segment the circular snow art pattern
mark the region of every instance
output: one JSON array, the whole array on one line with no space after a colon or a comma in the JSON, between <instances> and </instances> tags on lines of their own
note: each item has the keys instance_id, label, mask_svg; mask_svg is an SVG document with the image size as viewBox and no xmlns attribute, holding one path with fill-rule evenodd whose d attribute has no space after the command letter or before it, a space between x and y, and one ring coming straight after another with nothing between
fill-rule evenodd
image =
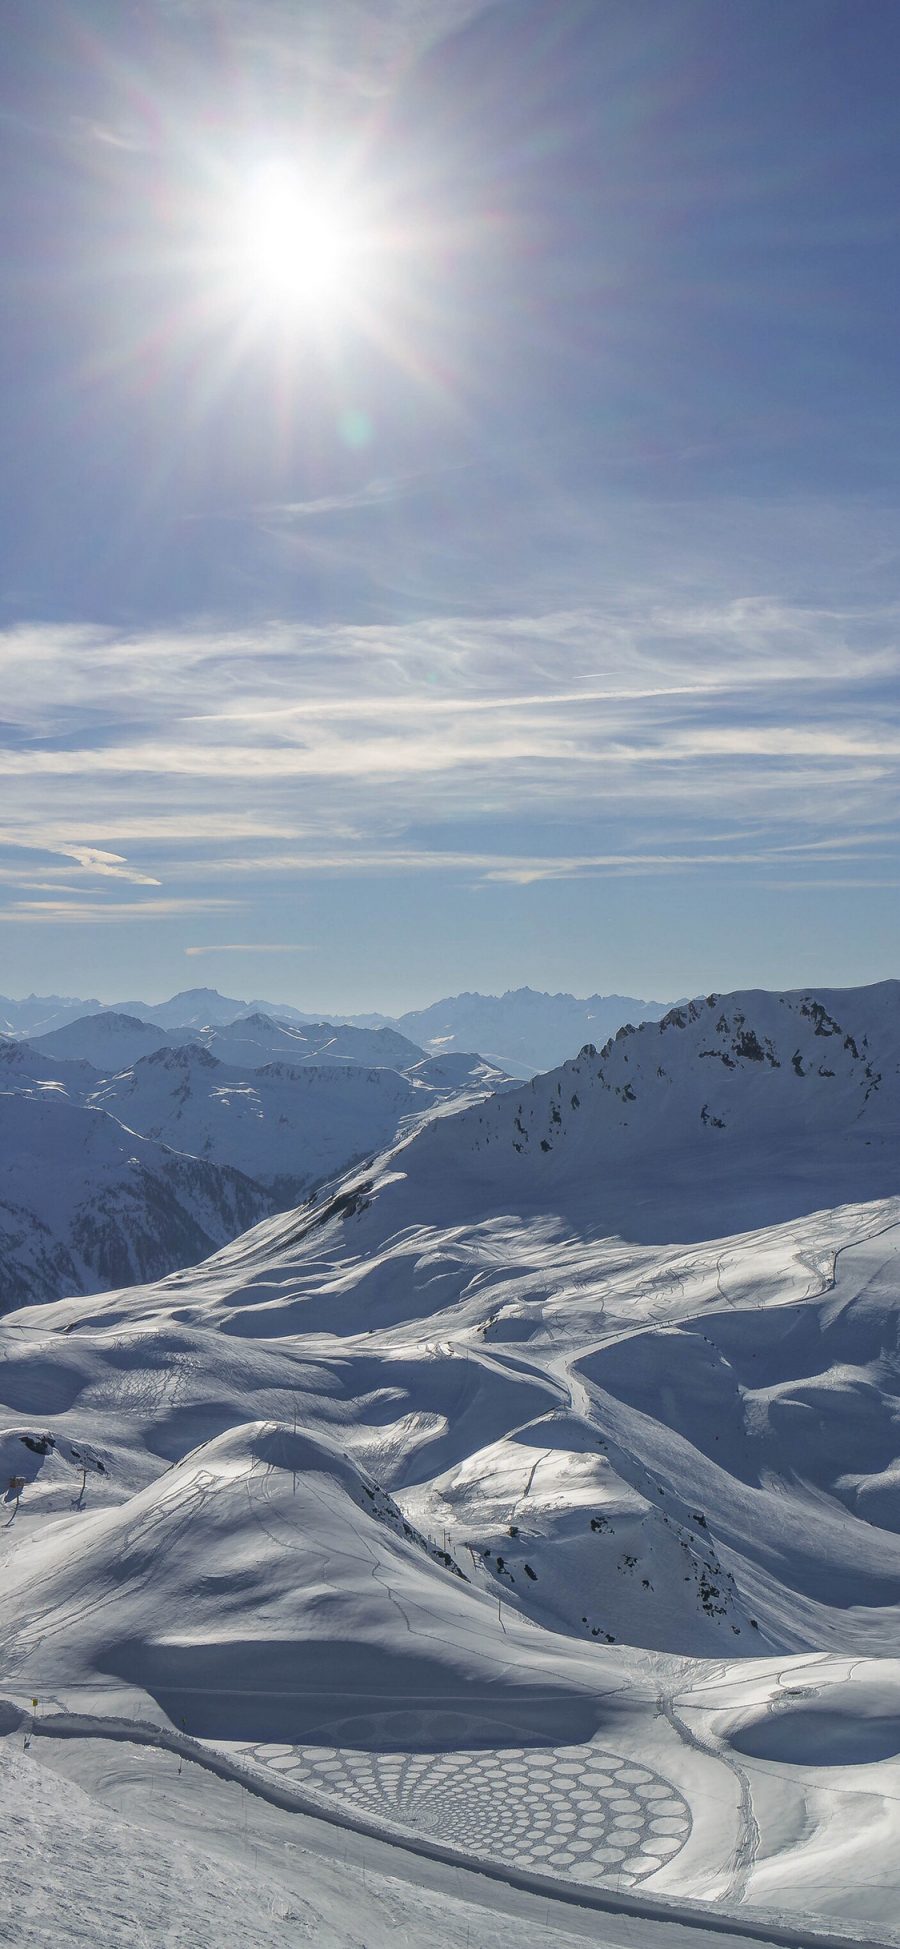
<instances>
[{"instance_id":1,"label":"circular snow art pattern","mask_svg":"<svg viewBox=\"0 0 900 1949\"><path fill-rule=\"evenodd\" d=\"M383 1819L468 1854L583 1883L610 1881L627 1887L647 1877L678 1853L688 1838L692 1819L685 1800L670 1783L645 1766L590 1746L443 1752L439 1754L393 1752L378 1754L327 1747L266 1747L253 1748L254 1760L300 1786L312 1787L356 1813Z\"/></svg>"}]
</instances>

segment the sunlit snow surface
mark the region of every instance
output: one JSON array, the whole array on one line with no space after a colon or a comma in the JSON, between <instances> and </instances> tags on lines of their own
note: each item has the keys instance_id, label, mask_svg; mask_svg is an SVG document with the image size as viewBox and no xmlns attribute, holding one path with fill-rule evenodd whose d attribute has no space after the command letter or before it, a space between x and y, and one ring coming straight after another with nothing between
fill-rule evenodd
<instances>
[{"instance_id":1,"label":"sunlit snow surface","mask_svg":"<svg viewBox=\"0 0 900 1949\"><path fill-rule=\"evenodd\" d=\"M476 1751L361 1753L347 1748L269 1747L263 1744L248 1750L257 1764L301 1785L313 1785L338 1805L385 1819L472 1855L593 1885L614 1876L619 1886L633 1886L679 1852L690 1832L690 1811L682 1795L652 1770L592 1745L543 1749L517 1748ZM438 1730L431 1714L424 1727L433 1737Z\"/></svg>"},{"instance_id":2,"label":"sunlit snow surface","mask_svg":"<svg viewBox=\"0 0 900 1949\"><path fill-rule=\"evenodd\" d=\"M542 1208L539 1173L478 1147L520 1113L514 1099L460 1120L470 1156L440 1181L455 1136L451 1118L357 1177L326 1208L269 1221L197 1270L151 1286L19 1312L1 1324L0 1441L7 1527L0 1532L4 1797L20 1811L2 1834L17 1942L504 1943L688 1941L704 1908L782 1936L810 1927L897 1942L900 1841L900 1199L814 1208L804 1172L760 1147L672 1160L698 1189L681 1234L644 1205L648 1176L637 1171L620 1232L586 1222L587 1185L549 1166ZM793 1215L730 1233L722 1214L759 1215L767 1199ZM65 1888L76 1890L81 1933L60 1921Z\"/></svg>"}]
</instances>

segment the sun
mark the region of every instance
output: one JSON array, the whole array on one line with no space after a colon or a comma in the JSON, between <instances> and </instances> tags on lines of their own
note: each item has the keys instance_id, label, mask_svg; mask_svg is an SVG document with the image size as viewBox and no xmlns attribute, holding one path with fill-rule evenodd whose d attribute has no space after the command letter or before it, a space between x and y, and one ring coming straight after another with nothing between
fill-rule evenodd
<instances>
[{"instance_id":1,"label":"sun","mask_svg":"<svg viewBox=\"0 0 900 1949\"><path fill-rule=\"evenodd\" d=\"M212 348L196 388L194 409L199 417L209 412L245 368L262 372L270 359L272 384L285 421L317 368L339 389L341 438L354 445L361 355L399 367L446 397L418 340L434 316L427 293L435 242L431 223L415 210L400 178L386 180L360 146L331 144L318 152L300 135L292 147L201 152L195 185L185 202L183 252L174 262L184 266L186 300L173 315L172 333ZM370 425L369 413L359 408L359 426Z\"/></svg>"},{"instance_id":2,"label":"sun","mask_svg":"<svg viewBox=\"0 0 900 1949\"><path fill-rule=\"evenodd\" d=\"M360 295L368 244L359 218L339 191L287 161L273 160L259 164L248 175L237 196L233 229L234 266L250 301L267 309L332 313L348 308Z\"/></svg>"}]
</instances>

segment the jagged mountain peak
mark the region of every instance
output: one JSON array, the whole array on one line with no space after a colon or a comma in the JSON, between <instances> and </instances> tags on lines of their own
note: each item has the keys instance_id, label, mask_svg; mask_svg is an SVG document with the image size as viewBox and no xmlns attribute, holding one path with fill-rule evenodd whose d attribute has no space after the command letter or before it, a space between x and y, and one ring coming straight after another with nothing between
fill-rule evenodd
<instances>
[{"instance_id":1,"label":"jagged mountain peak","mask_svg":"<svg viewBox=\"0 0 900 1949\"><path fill-rule=\"evenodd\" d=\"M578 1224L633 1237L696 1237L742 1229L852 1199L893 1196L900 1182L900 983L858 989L710 995L669 1010L661 1020L621 1028L598 1049L592 1043L557 1068L437 1122L413 1137L391 1166L404 1180L377 1192L369 1225L380 1230L417 1220L429 1223L535 1211L577 1215Z\"/></svg>"},{"instance_id":2,"label":"jagged mountain peak","mask_svg":"<svg viewBox=\"0 0 900 1949\"><path fill-rule=\"evenodd\" d=\"M773 1136L788 1123L820 1121L824 1134L862 1116L868 1105L870 1122L895 1109L900 1083L900 983L888 982L869 989L714 994L673 1008L659 1021L620 1027L599 1050L587 1043L578 1057L528 1084L522 1094L528 1111L514 1109L510 1098L499 1099L484 1116L498 1128L524 1120L529 1127L519 1133L523 1150L536 1140L547 1154L587 1110L592 1116L600 1155L609 1145L658 1149L676 1130L686 1137L692 1121L711 1132L745 1133L771 1125Z\"/></svg>"}]
</instances>

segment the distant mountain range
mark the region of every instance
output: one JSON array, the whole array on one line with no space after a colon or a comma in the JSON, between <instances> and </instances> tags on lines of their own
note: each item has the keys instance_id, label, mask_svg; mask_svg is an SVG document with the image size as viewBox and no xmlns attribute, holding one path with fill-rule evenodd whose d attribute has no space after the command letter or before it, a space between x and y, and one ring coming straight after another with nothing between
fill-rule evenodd
<instances>
[{"instance_id":1,"label":"distant mountain range","mask_svg":"<svg viewBox=\"0 0 900 1949\"><path fill-rule=\"evenodd\" d=\"M256 1222L304 1199L315 1185L387 1147L441 1107L472 1101L510 1080L477 1057L430 1058L394 1031L316 1026L308 1031L255 1014L217 1028L175 1033L112 1010L77 1019L34 1040L0 1038L0 1312L14 1304L155 1278L205 1257Z\"/></svg>"},{"instance_id":2,"label":"distant mountain range","mask_svg":"<svg viewBox=\"0 0 900 1949\"><path fill-rule=\"evenodd\" d=\"M34 1035L0 1038L0 1306L158 1276L204 1257L259 1220L304 1202L326 1185L417 1132L377 1203L390 1232L504 1212L566 1211L588 1228L697 1237L848 1199L890 1195L900 1168L900 985L884 983L868 989L774 995L758 991L679 1004L657 1019L617 1026L600 1047L588 1036L577 1055L530 1080L512 1079L498 1063L452 1048L456 1037L493 1025L514 1053L622 1014L624 998L541 997L525 989L501 998L465 996L402 1020L423 1034L430 1055L394 1025L283 1021L209 990L195 990L142 1016L105 1008ZM47 1020L56 998L28 999L20 1013ZM212 1020L178 1027L154 1019L183 1011Z\"/></svg>"},{"instance_id":3,"label":"distant mountain range","mask_svg":"<svg viewBox=\"0 0 900 1949\"><path fill-rule=\"evenodd\" d=\"M225 997L208 987L187 990L158 1005L132 1001L109 1005L54 996L17 1001L0 997L0 1034L24 1036L56 1055L88 1054L87 1030L80 1029L77 1040L61 1038L48 1047L44 1040L87 1015L95 1018L97 1038L103 1037L100 1015L124 1017L157 1030L157 1045L198 1038L227 1061L235 1058L234 1044L220 1050L212 1033L244 1021L252 1041L254 1017L281 1024L281 1048L267 1042L268 1053L323 1060L358 1060L402 1066L410 1057L410 1044L435 1054L479 1052L515 1076L529 1077L570 1057L587 1041L602 1042L623 1024L659 1019L671 1004L618 995L578 997L540 993L525 987L495 997L466 992L396 1018L374 1013L346 1017L333 1012L305 1013L289 1005ZM329 1043L335 1024L369 1034L381 1032L381 1041ZM107 1030L137 1055L151 1050L151 1039L117 1028ZM98 1039L89 1058L106 1064L108 1045ZM297 1033L302 1029L311 1042L303 1051ZM390 1041L391 1035L403 1037L403 1047Z\"/></svg>"},{"instance_id":4,"label":"distant mountain range","mask_svg":"<svg viewBox=\"0 0 900 1949\"><path fill-rule=\"evenodd\" d=\"M110 1010L77 1018L42 1035L28 1036L30 1046L45 1056L88 1061L102 1069L125 1066L160 1049L199 1046L218 1059L256 1069L276 1058L296 1065L314 1062L321 1065L362 1065L380 1068L405 1068L422 1060L423 1049L391 1028L370 1029L324 1023L296 1024L279 1021L259 1012L239 1016L226 1023L168 1028L128 1013Z\"/></svg>"},{"instance_id":5,"label":"distant mountain range","mask_svg":"<svg viewBox=\"0 0 900 1949\"><path fill-rule=\"evenodd\" d=\"M103 1003L97 999L32 995L20 1000L0 996L0 1034L34 1037L52 1032L82 1017L102 1013L118 1013L163 1028L201 1028L225 1025L242 1016L261 1013L282 1021L303 1022L317 1018L303 1015L289 1005L224 997L211 988L196 988L180 992L168 1001L157 1005L138 1001Z\"/></svg>"},{"instance_id":6,"label":"distant mountain range","mask_svg":"<svg viewBox=\"0 0 900 1949\"><path fill-rule=\"evenodd\" d=\"M431 1050L478 1049L513 1075L529 1077L574 1056L585 1041L602 1042L624 1024L659 1020L671 1004L618 995L595 995L580 999L566 993L546 994L524 987L498 997L469 993L439 1001L422 1010L405 1013L391 1025ZM385 1018L356 1018L373 1024Z\"/></svg>"}]
</instances>

